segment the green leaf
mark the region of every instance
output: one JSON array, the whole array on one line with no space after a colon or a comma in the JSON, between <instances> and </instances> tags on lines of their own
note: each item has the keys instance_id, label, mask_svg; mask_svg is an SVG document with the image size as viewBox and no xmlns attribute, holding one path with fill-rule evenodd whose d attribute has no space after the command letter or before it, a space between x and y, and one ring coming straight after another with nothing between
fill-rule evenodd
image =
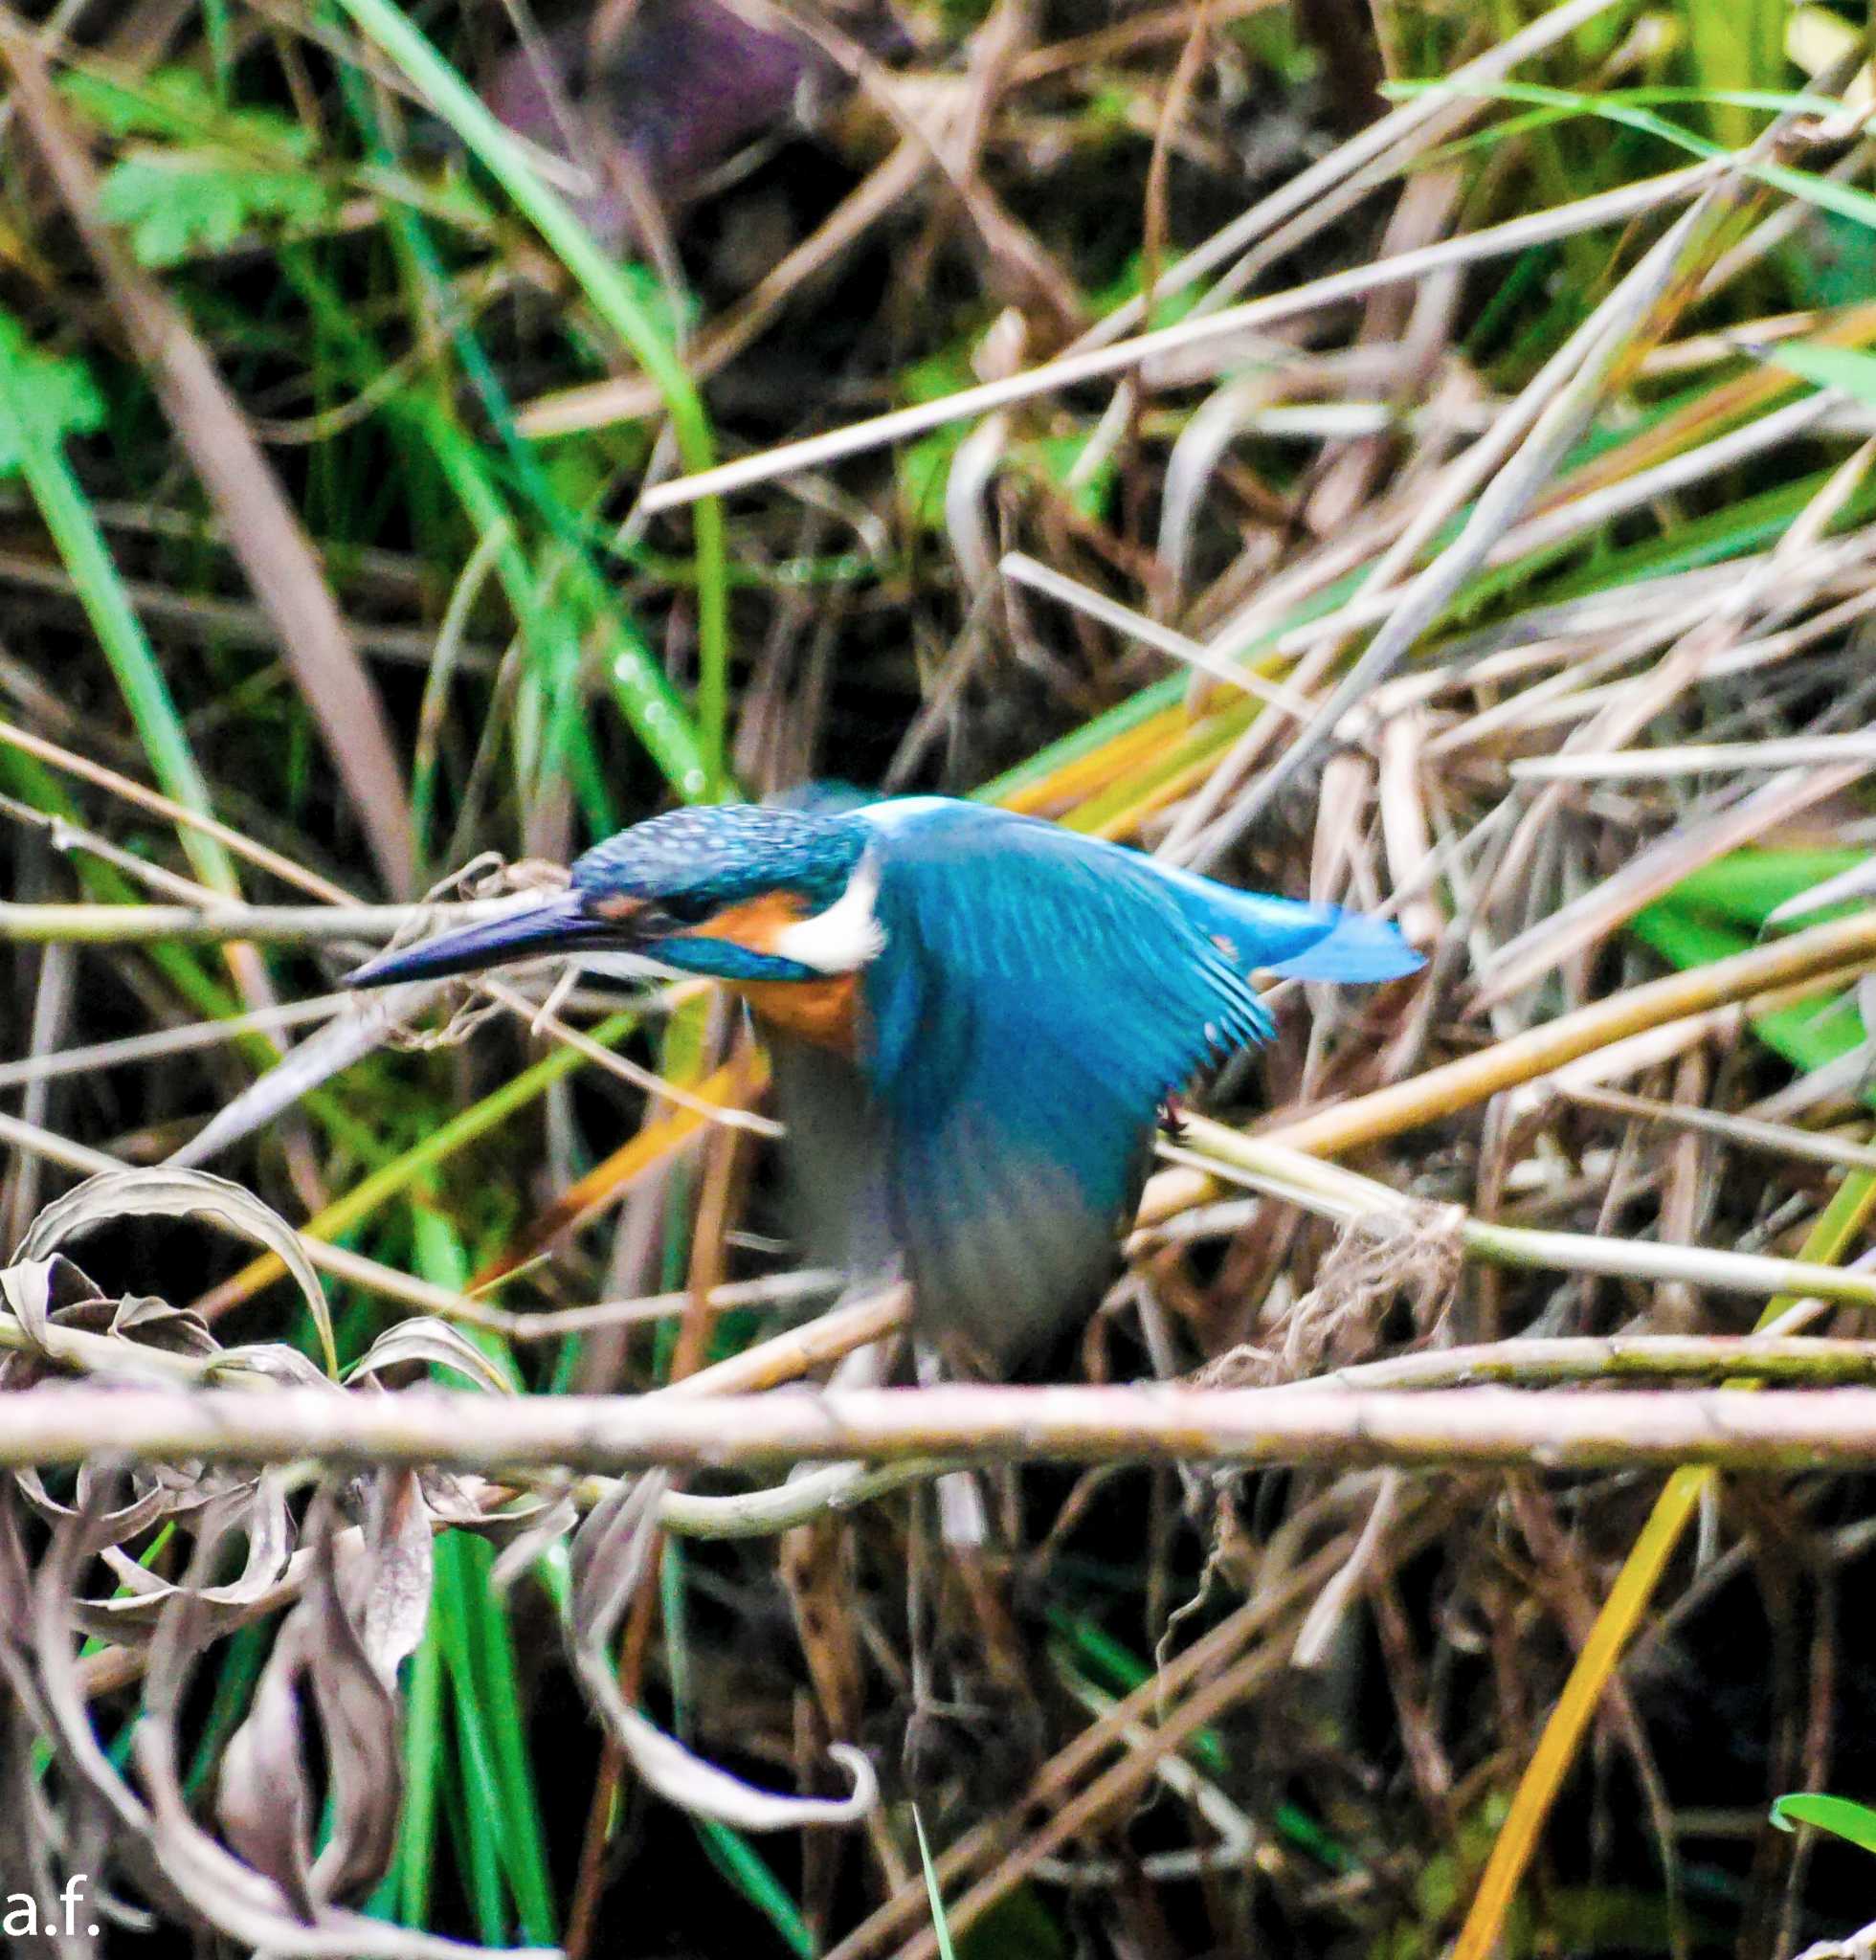
<instances>
[{"instance_id":1,"label":"green leaf","mask_svg":"<svg viewBox=\"0 0 1876 1960\"><path fill-rule=\"evenodd\" d=\"M1766 349L1764 358L1821 389L1839 390L1861 403L1876 405L1876 354L1854 349L1805 343L1796 343Z\"/></svg>"},{"instance_id":2,"label":"green leaf","mask_svg":"<svg viewBox=\"0 0 1876 1960\"><path fill-rule=\"evenodd\" d=\"M1827 311L1860 304L1876 287L1876 237L1867 227L1833 212L1823 212L1805 230L1801 248L1789 249L1781 259L1786 278L1793 282L1793 300L1799 307Z\"/></svg>"},{"instance_id":3,"label":"green leaf","mask_svg":"<svg viewBox=\"0 0 1876 1960\"><path fill-rule=\"evenodd\" d=\"M903 367L895 380L896 391L905 403L915 405L943 398L973 385L978 378L972 365L972 338L959 336L944 347Z\"/></svg>"},{"instance_id":4,"label":"green leaf","mask_svg":"<svg viewBox=\"0 0 1876 1960\"><path fill-rule=\"evenodd\" d=\"M0 479L20 469L24 435L44 446L59 445L68 435L94 433L103 421L103 405L85 364L76 357L53 355L29 345L16 320L0 308L0 360L6 363L15 383L15 412L0 412Z\"/></svg>"},{"instance_id":5,"label":"green leaf","mask_svg":"<svg viewBox=\"0 0 1876 1960\"><path fill-rule=\"evenodd\" d=\"M1774 1824L1788 1832L1804 1823L1844 1838L1864 1849L1876 1854L1876 1810L1852 1800L1822 1793L1789 1793L1776 1800L1771 1815Z\"/></svg>"},{"instance_id":6,"label":"green leaf","mask_svg":"<svg viewBox=\"0 0 1876 1960\"><path fill-rule=\"evenodd\" d=\"M984 1910L962 1937L962 1960L1068 1960L1072 1949L1068 1937L1043 1902L1035 1883L1025 1882Z\"/></svg>"},{"instance_id":7,"label":"green leaf","mask_svg":"<svg viewBox=\"0 0 1876 1960\"><path fill-rule=\"evenodd\" d=\"M1089 310L1099 319L1140 297L1144 291L1146 258L1143 251L1130 254L1119 275L1107 284L1088 294ZM1195 280L1155 301L1148 324L1154 329L1177 323L1188 316L1211 289L1212 280ZM1170 262L1165 270L1173 269Z\"/></svg>"},{"instance_id":8,"label":"green leaf","mask_svg":"<svg viewBox=\"0 0 1876 1960\"><path fill-rule=\"evenodd\" d=\"M104 176L98 200L100 215L128 232L133 255L146 267L168 267L199 254L227 251L246 232L257 226L276 225L302 228L315 224L334 208L334 196L325 180L306 170L261 168L236 151L221 149L140 148L120 159Z\"/></svg>"},{"instance_id":9,"label":"green leaf","mask_svg":"<svg viewBox=\"0 0 1876 1960\"><path fill-rule=\"evenodd\" d=\"M486 1593L476 1586L463 1533L452 1531L439 1535L435 1545L436 1583L433 1608L450 1689L449 1699L458 1747L456 1766L463 1800L451 1808L459 1836L459 1860L480 1937L485 1946L506 1945L511 1923L500 1844L507 1825L489 1723L478 1696L473 1635L468 1622Z\"/></svg>"},{"instance_id":10,"label":"green leaf","mask_svg":"<svg viewBox=\"0 0 1876 1960\"><path fill-rule=\"evenodd\" d=\"M620 283L632 295L655 331L676 345L696 331L703 318L703 309L695 294L685 288L674 291L652 266L634 260L622 260L617 267Z\"/></svg>"},{"instance_id":11,"label":"green leaf","mask_svg":"<svg viewBox=\"0 0 1876 1960\"><path fill-rule=\"evenodd\" d=\"M1111 456L1075 481L1075 468L1099 433L1092 431L1071 434L1043 436L1020 447L1017 458L1031 465L1065 493L1074 508L1083 516L1098 521L1106 516L1110 495L1119 474Z\"/></svg>"},{"instance_id":12,"label":"green leaf","mask_svg":"<svg viewBox=\"0 0 1876 1960\"><path fill-rule=\"evenodd\" d=\"M174 67L158 70L135 87L100 75L69 71L59 84L65 98L105 132L118 138L149 137L186 145L208 141L276 164L306 161L313 149L313 134L291 118L266 108L227 108L193 69Z\"/></svg>"},{"instance_id":13,"label":"green leaf","mask_svg":"<svg viewBox=\"0 0 1876 1960\"><path fill-rule=\"evenodd\" d=\"M190 68L162 69L135 87L97 75L70 73L61 83L67 99L100 127L119 139L138 139L104 175L100 193L100 213L128 231L136 257L149 267L171 265L196 253L223 251L253 227L269 224L314 225L337 207L337 190L310 167L314 135L294 119L268 108L231 108Z\"/></svg>"},{"instance_id":14,"label":"green leaf","mask_svg":"<svg viewBox=\"0 0 1876 1960\"><path fill-rule=\"evenodd\" d=\"M410 1672L404 1710L405 1801L399 1822L397 1846L392 1864L386 1877L380 1916L398 1918L405 1926L422 1928L429 1924L437 1818L444 1779L443 1700L445 1662L437 1616L432 1614Z\"/></svg>"},{"instance_id":15,"label":"green leaf","mask_svg":"<svg viewBox=\"0 0 1876 1960\"><path fill-rule=\"evenodd\" d=\"M895 470L901 513L906 525L933 532L943 528L945 486L963 434L960 428L946 427L921 438L898 452Z\"/></svg>"},{"instance_id":16,"label":"green leaf","mask_svg":"<svg viewBox=\"0 0 1876 1960\"><path fill-rule=\"evenodd\" d=\"M1776 909L1801 894L1865 862L1868 854L1856 850L1789 850L1743 849L1701 868L1664 894L1660 903L1731 921L1756 930Z\"/></svg>"},{"instance_id":17,"label":"green leaf","mask_svg":"<svg viewBox=\"0 0 1876 1960\"><path fill-rule=\"evenodd\" d=\"M486 1543L469 1534L449 1531L436 1541L436 1619L451 1687L461 1773L473 1804L486 1804L493 1838L471 1841L471 1881L486 1928L492 1923L499 1872L524 1934L532 1943L549 1947L556 1939L554 1904L533 1761L528 1751L516 1655L502 1599L489 1580L495 1554ZM461 1289L472 1276L466 1249L445 1216L426 1207L415 1212L418 1268L431 1282ZM499 1338L484 1334L478 1344L511 1371L512 1357Z\"/></svg>"},{"instance_id":18,"label":"green leaf","mask_svg":"<svg viewBox=\"0 0 1876 1960\"><path fill-rule=\"evenodd\" d=\"M1395 84L1386 94L1409 94L1429 89L1481 95L1558 109L1567 114L1593 114L1637 131L1659 138L1695 155L1715 159L1733 153L1673 122L1638 107L1621 95L1594 96L1506 80L1476 83L1468 86L1447 80L1433 83ZM1867 227L1876 228L1876 197L1856 187L1774 162L1734 157L1735 167L1765 184ZM1727 91L1724 99L1740 105L1755 100L1785 100L1760 92Z\"/></svg>"},{"instance_id":19,"label":"green leaf","mask_svg":"<svg viewBox=\"0 0 1876 1960\"><path fill-rule=\"evenodd\" d=\"M1753 1016L1750 1022L1754 1036L1803 1072L1820 1068L1855 1050L1865 1037L1853 996L1846 992L1805 1001ZM1627 929L1683 971L1748 950L1754 940L1733 926L1662 900L1637 913Z\"/></svg>"},{"instance_id":20,"label":"green leaf","mask_svg":"<svg viewBox=\"0 0 1876 1960\"><path fill-rule=\"evenodd\" d=\"M523 1933L530 1943L548 1947L556 1941L555 1916L533 1760L528 1753L515 1651L502 1606L488 1578L494 1553L483 1540L453 1532L452 1592L445 1631L464 1776L488 1803L496 1830L494 1850Z\"/></svg>"}]
</instances>

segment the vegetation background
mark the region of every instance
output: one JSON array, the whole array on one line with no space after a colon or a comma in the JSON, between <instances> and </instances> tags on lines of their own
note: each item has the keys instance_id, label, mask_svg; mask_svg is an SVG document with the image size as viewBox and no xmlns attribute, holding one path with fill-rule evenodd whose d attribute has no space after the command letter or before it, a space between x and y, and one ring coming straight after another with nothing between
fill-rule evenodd
<instances>
[{"instance_id":1,"label":"vegetation background","mask_svg":"<svg viewBox=\"0 0 1876 1960\"><path fill-rule=\"evenodd\" d=\"M78 1177L119 1164L207 1164L324 1246L337 1358L525 1393L654 1390L757 1345L799 1306L768 1138L698 1113L760 1108L760 1058L712 996L508 998L443 1042L361 1032L335 980L409 901L483 855L553 862L673 801L776 794L814 777L994 798L1262 887L1394 908L1432 965L1376 998L1287 1002L1276 1042L1210 1086L1207 1107L1358 1164L1408 1232L1338 1240L1349 1187L1291 1188L1255 1154L1161 1179L1127 1276L1060 1373L1120 1382L1217 1364L1262 1383L1502 1337L1695 1336L1681 1371L1712 1378L1711 1334L1860 1334L1859 1307L1782 1295L1753 1255L1854 1268L1875 1206L1865 944L1779 967L1825 900L1864 917L1872 842L1876 224L1864 11L1770 0L1497 1L655 0L537 15L525 0L72 0L0 10L0 1228L10 1250ZM12 1815L92 1815L46 1686L76 1664L104 1758L150 1782L157 1733L198 1820L258 1750L290 1830L220 1836L291 1895L312 1845L350 1845L298 1900L308 1927L349 1891L384 1926L597 1953L1340 1954L1530 1953L1789 1954L1869 1917L1867 1858L1768 1816L1786 1791L1869 1793L1868 1489L1845 1475L1420 1473L1308 1464L1228 1481L1150 1467L987 1472L977 1548L927 1482L758 1536L717 1535L744 1475L704 1475L588 1635L631 1704L754 1784L836 1793L832 1742L870 1751L886 1801L862 1826L760 1836L649 1792L590 1712L558 1631L592 1574L550 1531L501 1575L477 1503L427 1494L437 1536L393 1697L368 1704L394 1748L372 1797L313 1659L279 1664L322 1531L303 1478L240 1516L250 1558L186 1677L161 1583L220 1570L200 1496L124 1521L100 1568L51 1528L75 1484L17 1485L9 1711ZM8 1389L87 1363L81 1339L321 1347L283 1266L102 1205L81 1219L108 1312L57 1292L78 1344L46 1348L10 1292ZM192 1921L242 1938L246 1879L205 1863L128 1943L180 1949ZM26 1623L26 1569L91 1601L76 1663ZM199 1315L159 1340L118 1289ZM324 1951L402 1950L333 1920ZM744 466L717 497L670 487L722 462ZM1405 1121L1373 1095L1422 1083Z\"/></svg>"}]
</instances>

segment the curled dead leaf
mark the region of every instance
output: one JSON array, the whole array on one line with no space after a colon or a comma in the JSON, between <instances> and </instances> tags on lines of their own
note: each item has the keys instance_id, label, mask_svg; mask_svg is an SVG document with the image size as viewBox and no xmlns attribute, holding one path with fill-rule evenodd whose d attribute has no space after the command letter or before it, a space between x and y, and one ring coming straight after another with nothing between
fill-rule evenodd
<instances>
[{"instance_id":1,"label":"curled dead leaf","mask_svg":"<svg viewBox=\"0 0 1876 1960\"><path fill-rule=\"evenodd\" d=\"M468 1381L472 1386L500 1393L514 1393L513 1387L487 1355L459 1330L435 1316L413 1316L387 1329L346 1372L347 1385L363 1381L376 1381L392 1369L413 1364L441 1366Z\"/></svg>"},{"instance_id":2,"label":"curled dead leaf","mask_svg":"<svg viewBox=\"0 0 1876 1960\"><path fill-rule=\"evenodd\" d=\"M330 1311L319 1276L290 1226L241 1186L201 1171L152 1167L105 1171L86 1180L41 1210L16 1252L17 1261L42 1260L63 1241L128 1215L210 1216L237 1236L258 1243L280 1258L300 1289L315 1325L329 1374L338 1372Z\"/></svg>"},{"instance_id":3,"label":"curled dead leaf","mask_svg":"<svg viewBox=\"0 0 1876 1960\"><path fill-rule=\"evenodd\" d=\"M627 1607L647 1572L659 1543L658 1511L670 1479L661 1471L623 1481L594 1509L575 1537L571 1550L574 1583L570 1636L574 1663L588 1696L636 1771L655 1793L684 1811L751 1832L860 1821L877 1806L878 1780L867 1755L849 1745L834 1745L829 1752L854 1779L852 1793L844 1799L802 1798L763 1791L703 1760L631 1706L620 1690L613 1659L613 1641Z\"/></svg>"}]
</instances>

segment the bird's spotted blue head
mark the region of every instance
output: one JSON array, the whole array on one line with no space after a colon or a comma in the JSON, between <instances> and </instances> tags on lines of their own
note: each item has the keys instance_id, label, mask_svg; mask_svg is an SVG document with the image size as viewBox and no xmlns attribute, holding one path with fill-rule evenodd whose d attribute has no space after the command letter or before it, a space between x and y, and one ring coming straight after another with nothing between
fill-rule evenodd
<instances>
[{"instance_id":1,"label":"bird's spotted blue head","mask_svg":"<svg viewBox=\"0 0 1876 1960\"><path fill-rule=\"evenodd\" d=\"M567 891L525 902L511 915L452 932L368 964L349 977L358 985L448 975L556 953L627 953L668 968L738 982L806 982L856 971L872 958L882 943L872 904L875 882L865 826L850 817L750 806L715 806L670 813L633 826L575 860Z\"/></svg>"},{"instance_id":2,"label":"bird's spotted blue head","mask_svg":"<svg viewBox=\"0 0 1876 1960\"><path fill-rule=\"evenodd\" d=\"M669 965L731 980L807 980L864 965L873 915L865 878L857 880L868 839L863 827L849 820L797 811L744 806L717 806L674 812L633 827L586 854L571 867L572 887L592 913L624 920L636 933L657 935L643 949Z\"/></svg>"}]
</instances>

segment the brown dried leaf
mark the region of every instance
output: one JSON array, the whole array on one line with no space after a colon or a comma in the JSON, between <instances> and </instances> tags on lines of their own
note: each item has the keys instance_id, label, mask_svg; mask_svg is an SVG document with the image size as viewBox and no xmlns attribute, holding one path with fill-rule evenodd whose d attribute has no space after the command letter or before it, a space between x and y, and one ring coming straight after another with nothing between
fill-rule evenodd
<instances>
[{"instance_id":1,"label":"brown dried leaf","mask_svg":"<svg viewBox=\"0 0 1876 1960\"><path fill-rule=\"evenodd\" d=\"M490 1586L499 1592L503 1592L545 1552L580 1523L579 1511L570 1499L564 1497L543 1503L525 1514L525 1523L501 1550L490 1569Z\"/></svg>"},{"instance_id":2,"label":"brown dried leaf","mask_svg":"<svg viewBox=\"0 0 1876 1960\"><path fill-rule=\"evenodd\" d=\"M190 1574L160 1624L148 1673L145 1718L136 1730L132 1753L150 1801L139 1838L163 1882L201 1918L237 1942L301 1960L460 1960L485 1950L395 1927L324 1904L323 1895L364 1867L356 1818L346 1817L358 1793L347 1779L374 1772L373 1749L395 1751L395 1710L364 1653L337 1593L327 1509L315 1534L321 1556L310 1592L281 1630L280 1641L311 1650L287 1659L310 1671L333 1765L335 1812L352 1833L345 1845L329 1846L309 1879L310 1917L273 1878L231 1854L191 1819L176 1774L175 1721L200 1642L205 1552L200 1547ZM376 1741L358 1747L361 1682L374 1692ZM338 1702L319 1676L327 1665L348 1677ZM375 1809L366 1835L371 1856L386 1833ZM395 1819L395 1795L384 1806Z\"/></svg>"},{"instance_id":3,"label":"brown dried leaf","mask_svg":"<svg viewBox=\"0 0 1876 1960\"><path fill-rule=\"evenodd\" d=\"M103 1806L121 1833L136 1840L148 1831L150 1815L99 1748L78 1682L70 1622L70 1602L78 1593L79 1573L86 1556L85 1543L113 1492L113 1479L100 1477L89 1493L94 1508L67 1518L56 1531L32 1589L31 1633L33 1663L43 1714L43 1734L75 1792Z\"/></svg>"},{"instance_id":4,"label":"brown dried leaf","mask_svg":"<svg viewBox=\"0 0 1876 1960\"><path fill-rule=\"evenodd\" d=\"M172 1889L208 1923L241 1944L295 1960L478 1960L489 1950L397 1927L354 1912L325 1907L309 1923L294 1915L283 1893L268 1878L240 1861L198 1827L190 1816L174 1773L167 1727L147 1719L136 1730L132 1752L152 1797L152 1821L147 1839L150 1852ZM547 1960L552 1949L511 1949L512 1960Z\"/></svg>"},{"instance_id":5,"label":"brown dried leaf","mask_svg":"<svg viewBox=\"0 0 1876 1960\"><path fill-rule=\"evenodd\" d=\"M312 1803L301 1727L298 1683L305 1663L304 1605L288 1615L257 1683L247 1716L229 1742L219 1770L215 1811L224 1837L236 1853L279 1886L302 1920L312 1921L318 1906L312 1888Z\"/></svg>"},{"instance_id":6,"label":"brown dried leaf","mask_svg":"<svg viewBox=\"0 0 1876 1960\"><path fill-rule=\"evenodd\" d=\"M75 1263L60 1254L47 1258L17 1258L15 1263L0 1271L0 1300L18 1321L28 1339L36 1346L44 1346L48 1325L60 1308L77 1306L100 1299L97 1288Z\"/></svg>"},{"instance_id":7,"label":"brown dried leaf","mask_svg":"<svg viewBox=\"0 0 1876 1960\"><path fill-rule=\"evenodd\" d=\"M248 1610L279 1583L293 1555L295 1533L287 1503L288 1473L275 1468L229 1488L210 1489L197 1499L203 1513L195 1527L198 1547L239 1530L247 1541L242 1572L224 1584L200 1586L194 1594L208 1629L217 1634L245 1619ZM100 1551L123 1591L121 1595L77 1602L74 1613L85 1631L123 1638L154 1626L157 1616L184 1587L155 1576L112 1545Z\"/></svg>"},{"instance_id":8,"label":"brown dried leaf","mask_svg":"<svg viewBox=\"0 0 1876 1960\"><path fill-rule=\"evenodd\" d=\"M403 1787L397 1699L368 1649L342 1597L329 1528L319 1541L315 1579L307 1599L294 1613L308 1615L309 1634L318 1642L308 1660L310 1684L321 1720L331 1784L332 1836L313 1866L313 1888L322 1902L361 1897L385 1874L394 1848ZM383 1631L393 1644L406 1631L394 1608ZM421 1605L427 1609L427 1583Z\"/></svg>"},{"instance_id":9,"label":"brown dried leaf","mask_svg":"<svg viewBox=\"0 0 1876 1960\"><path fill-rule=\"evenodd\" d=\"M101 1329L106 1334L168 1352L201 1360L219 1352L221 1347L201 1316L191 1309L175 1306L156 1296L129 1295L116 1303ZM54 1317L58 1325L90 1326L87 1306L60 1310Z\"/></svg>"},{"instance_id":10,"label":"brown dried leaf","mask_svg":"<svg viewBox=\"0 0 1876 1960\"><path fill-rule=\"evenodd\" d=\"M434 1523L418 1472L394 1470L381 1473L373 1481L364 1538L363 1557L353 1561L346 1577L364 1595L353 1600L364 1649L388 1687L394 1688L397 1668L421 1640L428 1618L434 1580Z\"/></svg>"},{"instance_id":11,"label":"brown dried leaf","mask_svg":"<svg viewBox=\"0 0 1876 1960\"><path fill-rule=\"evenodd\" d=\"M490 1481L475 1473L424 1469L419 1472L426 1503L437 1526L468 1527L494 1536L504 1536L527 1526L546 1506L547 1500L531 1500L493 1512L492 1505L502 1501L490 1495L495 1489Z\"/></svg>"},{"instance_id":12,"label":"brown dried leaf","mask_svg":"<svg viewBox=\"0 0 1876 1960\"><path fill-rule=\"evenodd\" d=\"M348 1385L363 1381L374 1381L395 1367L412 1364L430 1364L446 1368L479 1388L504 1394L515 1391L488 1356L456 1327L435 1316L413 1316L388 1328L351 1368L346 1378Z\"/></svg>"},{"instance_id":13,"label":"brown dried leaf","mask_svg":"<svg viewBox=\"0 0 1876 1960\"><path fill-rule=\"evenodd\" d=\"M204 1172L155 1168L127 1169L96 1174L44 1208L16 1251L16 1258L30 1261L46 1258L61 1241L128 1215L211 1216L238 1236L257 1242L279 1258L299 1286L315 1324L330 1374L338 1372L330 1314L321 1281L291 1227L242 1187Z\"/></svg>"},{"instance_id":14,"label":"brown dried leaf","mask_svg":"<svg viewBox=\"0 0 1876 1960\"><path fill-rule=\"evenodd\" d=\"M834 1745L829 1752L851 1772L855 1789L846 1800L790 1797L760 1790L704 1761L652 1724L628 1704L619 1686L612 1659L612 1638L658 1547L658 1507L669 1485L668 1476L659 1471L623 1482L595 1508L574 1539L570 1554L574 1580L571 1644L575 1665L592 1702L639 1777L658 1794L689 1813L757 1832L815 1824L846 1824L866 1816L878 1803L878 1780L864 1752L846 1745Z\"/></svg>"},{"instance_id":15,"label":"brown dried leaf","mask_svg":"<svg viewBox=\"0 0 1876 1960\"><path fill-rule=\"evenodd\" d=\"M12 1473L15 1483L36 1512L50 1524L76 1519L82 1511L93 1519L87 1554L149 1528L169 1510L169 1493L149 1470L140 1469L132 1473L132 1487L137 1493L128 1503L101 1515L91 1511L88 1499L96 1472L87 1464L77 1473L77 1507L62 1504L46 1490L36 1469L26 1466Z\"/></svg>"},{"instance_id":16,"label":"brown dried leaf","mask_svg":"<svg viewBox=\"0 0 1876 1960\"><path fill-rule=\"evenodd\" d=\"M71 1367L70 1346L54 1338L61 1330L120 1339L123 1344L122 1372L130 1379L147 1378L151 1370L139 1361L139 1349L150 1348L197 1359L215 1350L215 1342L199 1317L149 1297L130 1296L115 1302L102 1295L81 1269L60 1253L46 1259L24 1260L0 1272L0 1304L11 1310L30 1346L24 1352L0 1353L0 1388L25 1389L48 1371ZM96 1375L108 1377L109 1370L89 1358L86 1367Z\"/></svg>"},{"instance_id":17,"label":"brown dried leaf","mask_svg":"<svg viewBox=\"0 0 1876 1960\"><path fill-rule=\"evenodd\" d=\"M314 1568L305 1594L284 1622L257 1689L252 1710L228 1746L221 1775L216 1810L224 1834L238 1852L280 1887L301 1917L311 1924L334 1897L356 1896L381 1878L393 1849L402 1785L396 1701L341 1595L333 1505L323 1499L314 1537ZM332 1837L315 1860L310 1837L318 1799L311 1783L302 1724L306 1696L319 1716L328 1774ZM371 1549L361 1544L358 1561L369 1561Z\"/></svg>"},{"instance_id":18,"label":"brown dried leaf","mask_svg":"<svg viewBox=\"0 0 1876 1960\"><path fill-rule=\"evenodd\" d=\"M205 1386L224 1374L237 1372L263 1376L284 1387L312 1387L338 1392L336 1385L309 1358L298 1350L278 1343L257 1343L223 1349L205 1372Z\"/></svg>"},{"instance_id":19,"label":"brown dried leaf","mask_svg":"<svg viewBox=\"0 0 1876 1960\"><path fill-rule=\"evenodd\" d=\"M570 1559L572 1587L571 1633L576 1647L606 1647L646 1573L659 1541L657 1523L659 1506L670 1481L668 1474L656 1470L635 1479L622 1479L590 1513L571 1543Z\"/></svg>"},{"instance_id":20,"label":"brown dried leaf","mask_svg":"<svg viewBox=\"0 0 1876 1960\"><path fill-rule=\"evenodd\" d=\"M29 1629L32 1575L20 1536L17 1511L10 1480L0 1478L0 1643L27 1637Z\"/></svg>"}]
</instances>

